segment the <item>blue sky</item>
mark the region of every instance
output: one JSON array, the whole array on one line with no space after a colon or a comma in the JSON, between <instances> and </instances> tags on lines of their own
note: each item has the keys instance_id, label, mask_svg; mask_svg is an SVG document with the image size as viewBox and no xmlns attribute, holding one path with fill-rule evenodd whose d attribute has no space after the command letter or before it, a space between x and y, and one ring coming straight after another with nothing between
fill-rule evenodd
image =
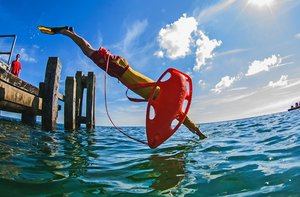
<instances>
[{"instance_id":1,"label":"blue sky","mask_svg":"<svg viewBox=\"0 0 300 197\"><path fill-rule=\"evenodd\" d=\"M284 111L297 101L300 101L300 60L299 56L300 46L300 0L192 0L184 2L177 0L159 0L143 1L139 0L81 1L60 1L54 0L49 2L28 0L24 1L5 1L1 0L0 9L1 34L17 34L17 41L14 53L20 53L23 69L19 77L37 86L39 82L43 81L45 69L48 57L55 56L60 58L62 65L60 92L64 93L64 81L67 76L74 76L77 70L83 71L86 75L89 70L95 72L97 78L96 107L96 125L110 125L105 112L103 94L103 72L88 59L71 40L61 35L43 35L35 27L39 25L52 26L74 26L76 32L84 37L96 48L103 46L107 48L113 53L125 57L134 69L156 80L168 67L173 67L189 74L193 81L193 102L188 115L197 123L228 120L255 116ZM144 125L146 104L140 104L132 103L126 99L125 94L126 88L115 79L108 78L108 102L110 114L117 125ZM0 49L7 49L11 40L7 39L0 39ZM63 120L62 110L59 114L59 122Z\"/></svg>"}]
</instances>

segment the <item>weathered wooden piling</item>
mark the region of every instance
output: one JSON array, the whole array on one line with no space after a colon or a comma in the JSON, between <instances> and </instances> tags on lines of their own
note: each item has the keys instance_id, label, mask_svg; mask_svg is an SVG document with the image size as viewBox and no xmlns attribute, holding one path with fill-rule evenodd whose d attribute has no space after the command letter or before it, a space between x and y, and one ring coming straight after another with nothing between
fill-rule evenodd
<instances>
[{"instance_id":1,"label":"weathered wooden piling","mask_svg":"<svg viewBox=\"0 0 300 197\"><path fill-rule=\"evenodd\" d=\"M65 121L64 119L65 125L65 129L70 129L79 128L82 124L86 124L86 128L90 129L95 127L95 86L96 80L95 76L93 72L89 72L87 76L83 75L81 71L76 72L75 80L73 77L67 77L66 81L65 92ZM86 89L86 116L82 116L83 99L84 93L84 89Z\"/></svg>"},{"instance_id":2,"label":"weathered wooden piling","mask_svg":"<svg viewBox=\"0 0 300 197\"><path fill-rule=\"evenodd\" d=\"M44 84L41 84L42 90L41 94L43 99L42 108L42 129L45 130L53 130L56 128L56 124L58 109L58 92L60 76L61 69L61 65L60 61L58 57L49 57L46 69L45 75Z\"/></svg>"}]
</instances>

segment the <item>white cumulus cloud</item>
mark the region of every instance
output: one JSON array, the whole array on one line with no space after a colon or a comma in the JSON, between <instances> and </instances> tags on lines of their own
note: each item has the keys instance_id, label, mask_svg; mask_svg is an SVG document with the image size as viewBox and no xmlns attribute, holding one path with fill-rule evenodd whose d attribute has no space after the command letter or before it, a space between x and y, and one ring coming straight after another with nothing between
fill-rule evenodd
<instances>
[{"instance_id":1,"label":"white cumulus cloud","mask_svg":"<svg viewBox=\"0 0 300 197\"><path fill-rule=\"evenodd\" d=\"M209 59L213 58L214 54L213 52L215 48L220 46L222 43L222 41L214 39L211 40L210 38L201 31L199 31L199 39L197 39L196 44L197 48L196 53L196 62L193 69L195 71L199 71L201 67L202 66L206 64L207 59Z\"/></svg>"},{"instance_id":2,"label":"white cumulus cloud","mask_svg":"<svg viewBox=\"0 0 300 197\"><path fill-rule=\"evenodd\" d=\"M190 47L193 42L192 35L192 33L197 31L197 27L198 23L194 17L189 17L188 18L186 14L182 14L184 15L178 19L178 20L171 24L166 25L166 27L161 29L159 33L158 39L161 49L162 49L166 52L166 56L170 58L171 59L175 59L185 57L190 51ZM164 55L162 50L161 51L154 53L159 57L163 57Z\"/></svg>"},{"instance_id":3,"label":"white cumulus cloud","mask_svg":"<svg viewBox=\"0 0 300 197\"><path fill-rule=\"evenodd\" d=\"M206 82L202 80L199 80L198 83L200 86L201 87L204 89L205 87L206 89Z\"/></svg>"},{"instance_id":4,"label":"white cumulus cloud","mask_svg":"<svg viewBox=\"0 0 300 197\"><path fill-rule=\"evenodd\" d=\"M288 85L288 80L287 82L288 75L282 75L280 79L276 82L270 81L268 85L268 86L273 88L277 87L280 87Z\"/></svg>"},{"instance_id":5,"label":"white cumulus cloud","mask_svg":"<svg viewBox=\"0 0 300 197\"><path fill-rule=\"evenodd\" d=\"M269 71L271 68L279 66L282 61L282 57L281 59L280 55L272 55L271 57L265 58L266 59L259 61L261 60L256 60L252 62L249 66L248 70L246 74L246 76L249 76L257 74L263 71Z\"/></svg>"},{"instance_id":6,"label":"white cumulus cloud","mask_svg":"<svg viewBox=\"0 0 300 197\"><path fill-rule=\"evenodd\" d=\"M161 50L157 51L154 53L155 56L159 58L163 58L164 56L164 52Z\"/></svg>"},{"instance_id":7,"label":"white cumulus cloud","mask_svg":"<svg viewBox=\"0 0 300 197\"><path fill-rule=\"evenodd\" d=\"M31 62L37 62L35 58L29 56L28 53L27 53L25 48L21 48L20 53L19 52L21 61L24 60L22 61Z\"/></svg>"},{"instance_id":8,"label":"white cumulus cloud","mask_svg":"<svg viewBox=\"0 0 300 197\"><path fill-rule=\"evenodd\" d=\"M296 39L300 39L300 33L297 33L295 36Z\"/></svg>"},{"instance_id":9,"label":"white cumulus cloud","mask_svg":"<svg viewBox=\"0 0 300 197\"><path fill-rule=\"evenodd\" d=\"M225 76L225 78L224 76L218 84L217 83L214 89L211 90L216 93L221 93L223 89L230 87L233 83L239 79L239 77L233 77Z\"/></svg>"}]
</instances>

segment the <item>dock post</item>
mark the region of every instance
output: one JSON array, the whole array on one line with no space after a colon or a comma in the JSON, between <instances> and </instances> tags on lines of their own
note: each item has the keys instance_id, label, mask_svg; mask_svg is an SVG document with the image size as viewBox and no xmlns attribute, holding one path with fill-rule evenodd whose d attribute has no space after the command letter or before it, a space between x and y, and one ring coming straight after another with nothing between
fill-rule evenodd
<instances>
[{"instance_id":1,"label":"dock post","mask_svg":"<svg viewBox=\"0 0 300 197\"><path fill-rule=\"evenodd\" d=\"M87 94L86 95L86 126L88 129L95 128L95 84L96 80L95 76L93 72L88 72L88 75L86 81Z\"/></svg>"},{"instance_id":2,"label":"dock post","mask_svg":"<svg viewBox=\"0 0 300 197\"><path fill-rule=\"evenodd\" d=\"M21 121L26 124L31 125L35 125L36 123L36 115L31 114L33 113L22 112L21 117Z\"/></svg>"},{"instance_id":3,"label":"dock post","mask_svg":"<svg viewBox=\"0 0 300 197\"><path fill-rule=\"evenodd\" d=\"M58 57L49 57L45 74L44 85L42 95L43 100L42 107L42 129L45 130L53 130L56 128L56 124L58 109L58 92L60 76L61 69L61 65L60 61Z\"/></svg>"},{"instance_id":4,"label":"dock post","mask_svg":"<svg viewBox=\"0 0 300 197\"><path fill-rule=\"evenodd\" d=\"M75 123L76 117L75 111L76 107L76 81L74 77L67 77L65 83L65 92L64 111L64 128L67 130L74 130L76 127L76 121Z\"/></svg>"}]
</instances>

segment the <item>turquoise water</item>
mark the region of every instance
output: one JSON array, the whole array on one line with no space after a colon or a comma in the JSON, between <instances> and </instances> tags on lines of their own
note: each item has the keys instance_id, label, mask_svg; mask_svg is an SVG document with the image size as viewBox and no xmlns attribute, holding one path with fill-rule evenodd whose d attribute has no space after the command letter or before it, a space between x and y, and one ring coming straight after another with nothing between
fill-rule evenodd
<instances>
[{"instance_id":1,"label":"turquoise water","mask_svg":"<svg viewBox=\"0 0 300 197\"><path fill-rule=\"evenodd\" d=\"M44 132L40 130L40 126L32 127L26 126L16 122L0 121L0 196L130 196L134 195L147 196L300 196L300 110L286 113L282 113L247 119L201 125L203 131L208 134L209 138L201 141L183 127L163 145L156 149L152 149L124 137L111 127L97 127L93 132L82 129L75 132L65 132L62 128L52 132ZM125 131L138 138L144 138L145 129L141 127L124 127Z\"/></svg>"}]
</instances>

